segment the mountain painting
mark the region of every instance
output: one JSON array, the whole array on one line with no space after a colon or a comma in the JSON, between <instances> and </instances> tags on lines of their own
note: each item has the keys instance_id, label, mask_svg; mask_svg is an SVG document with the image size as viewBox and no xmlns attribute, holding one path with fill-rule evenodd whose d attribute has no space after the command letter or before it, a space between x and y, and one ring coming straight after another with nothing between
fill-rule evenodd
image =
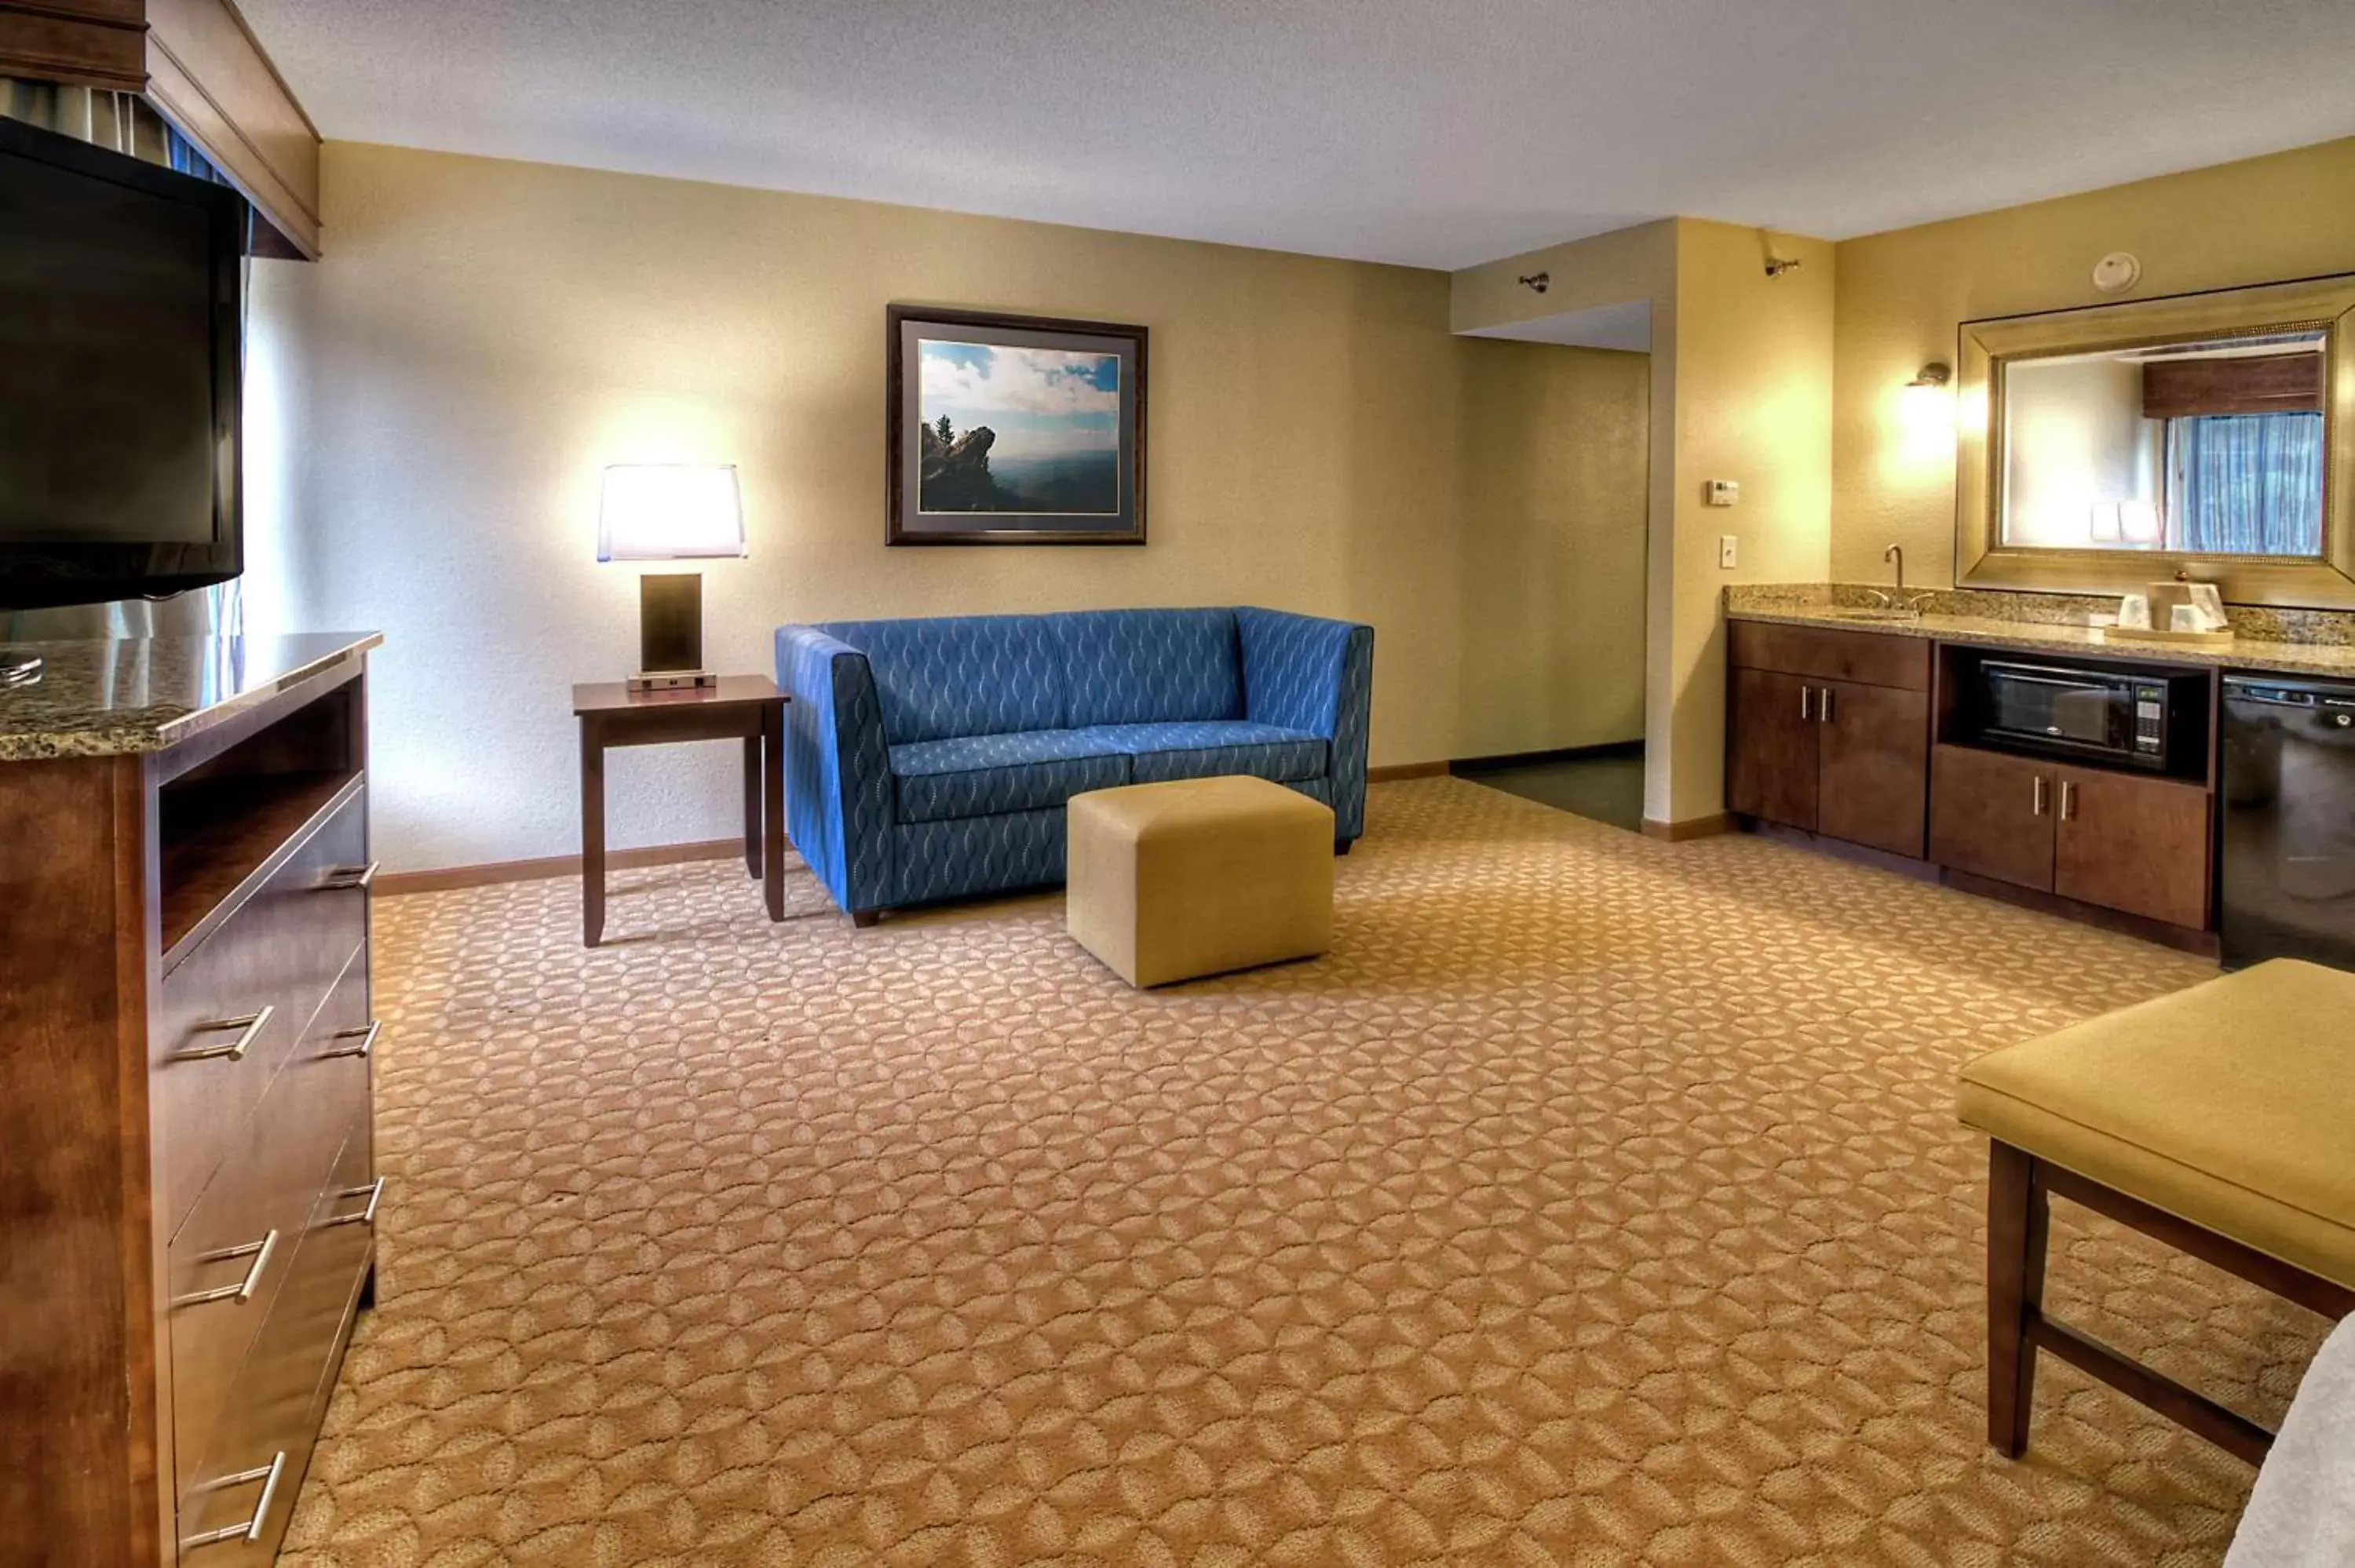
<instances>
[{"instance_id":1,"label":"mountain painting","mask_svg":"<svg viewBox=\"0 0 2355 1568\"><path fill-rule=\"evenodd\" d=\"M888 311L890 349L885 383L889 410L886 542L891 545L1144 545L1147 328L1140 325L892 304Z\"/></svg>"},{"instance_id":2,"label":"mountain painting","mask_svg":"<svg viewBox=\"0 0 2355 1568\"><path fill-rule=\"evenodd\" d=\"M919 339L919 507L924 513L1009 513L1110 517L1120 512L1119 423L1122 360L1114 354Z\"/></svg>"}]
</instances>

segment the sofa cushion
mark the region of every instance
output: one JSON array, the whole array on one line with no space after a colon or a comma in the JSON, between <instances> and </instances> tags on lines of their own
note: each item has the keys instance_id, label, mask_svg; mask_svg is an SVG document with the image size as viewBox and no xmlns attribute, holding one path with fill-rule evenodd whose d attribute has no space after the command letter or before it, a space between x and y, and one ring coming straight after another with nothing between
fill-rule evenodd
<instances>
[{"instance_id":1,"label":"sofa cushion","mask_svg":"<svg viewBox=\"0 0 2355 1568\"><path fill-rule=\"evenodd\" d=\"M1128 784L1132 767L1129 757L1100 736L1087 732L1049 730L938 739L900 744L889 748L898 821L904 823L946 821L1062 806L1072 794Z\"/></svg>"},{"instance_id":2,"label":"sofa cushion","mask_svg":"<svg viewBox=\"0 0 2355 1568\"><path fill-rule=\"evenodd\" d=\"M1239 641L1234 612L1225 608L1077 612L1049 617L1061 647L1068 693L1064 723L1071 727L1168 721L1239 719L1243 714Z\"/></svg>"},{"instance_id":3,"label":"sofa cushion","mask_svg":"<svg viewBox=\"0 0 2355 1568\"><path fill-rule=\"evenodd\" d=\"M1225 775L1252 776L1277 782L1289 782L1322 776L1327 769L1328 743L1320 736L1250 721L1229 720L1099 726L1082 732L1134 758L1133 782L1142 783Z\"/></svg>"},{"instance_id":4,"label":"sofa cushion","mask_svg":"<svg viewBox=\"0 0 2355 1568\"><path fill-rule=\"evenodd\" d=\"M970 617L829 623L818 629L868 655L889 745L955 736L991 736L1063 728L1066 700L1062 642L1051 629L1051 618L1037 616Z\"/></svg>"}]
</instances>

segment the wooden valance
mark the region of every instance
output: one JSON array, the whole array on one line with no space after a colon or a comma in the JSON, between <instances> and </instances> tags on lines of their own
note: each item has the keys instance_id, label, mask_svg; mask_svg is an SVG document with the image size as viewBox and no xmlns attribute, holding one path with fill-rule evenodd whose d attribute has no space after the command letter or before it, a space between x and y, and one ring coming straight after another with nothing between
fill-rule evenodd
<instances>
[{"instance_id":1,"label":"wooden valance","mask_svg":"<svg viewBox=\"0 0 2355 1568\"><path fill-rule=\"evenodd\" d=\"M2143 411L2146 418L2159 419L2211 415L2303 411L2321 411L2324 356L2317 353L2289 353L2277 355L2153 361L2143 366Z\"/></svg>"},{"instance_id":2,"label":"wooden valance","mask_svg":"<svg viewBox=\"0 0 2355 1568\"><path fill-rule=\"evenodd\" d=\"M315 259L320 250L319 134L230 0L0 0L0 76L143 95L250 200L283 245L262 251Z\"/></svg>"}]
</instances>

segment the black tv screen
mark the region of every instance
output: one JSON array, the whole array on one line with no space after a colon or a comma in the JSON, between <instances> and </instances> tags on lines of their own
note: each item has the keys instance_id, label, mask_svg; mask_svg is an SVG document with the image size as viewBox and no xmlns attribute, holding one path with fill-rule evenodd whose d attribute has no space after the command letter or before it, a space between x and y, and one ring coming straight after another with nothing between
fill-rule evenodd
<instances>
[{"instance_id":1,"label":"black tv screen","mask_svg":"<svg viewBox=\"0 0 2355 1568\"><path fill-rule=\"evenodd\" d=\"M0 610L165 594L231 578L240 571L239 440L245 200L229 187L0 119Z\"/></svg>"}]
</instances>

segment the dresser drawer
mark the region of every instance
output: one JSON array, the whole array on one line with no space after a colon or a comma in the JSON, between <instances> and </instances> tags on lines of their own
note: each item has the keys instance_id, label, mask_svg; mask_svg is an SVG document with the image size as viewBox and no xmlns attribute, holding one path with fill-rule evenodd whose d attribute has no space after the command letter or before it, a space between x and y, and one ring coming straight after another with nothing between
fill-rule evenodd
<instances>
[{"instance_id":1,"label":"dresser drawer","mask_svg":"<svg viewBox=\"0 0 2355 1568\"><path fill-rule=\"evenodd\" d=\"M368 894L364 887L340 887L367 859L365 795L359 791L314 831L265 885L165 977L151 1042L151 1102L157 1149L158 1207L167 1234L176 1233L281 1066L367 933Z\"/></svg>"},{"instance_id":2,"label":"dresser drawer","mask_svg":"<svg viewBox=\"0 0 2355 1568\"><path fill-rule=\"evenodd\" d=\"M231 1149L168 1248L175 1465L184 1487L198 1479L197 1467L244 1394L245 1364L318 1234L351 1228L345 1219L367 1207L364 1180L345 1181L338 1162L355 1128L367 1132L371 1063L358 1053L366 1044L367 962L361 949L256 1109L239 1145Z\"/></svg>"},{"instance_id":3,"label":"dresser drawer","mask_svg":"<svg viewBox=\"0 0 2355 1568\"><path fill-rule=\"evenodd\" d=\"M321 1215L295 1251L286 1280L243 1359L202 1456L182 1466L177 1507L180 1568L266 1568L274 1559L303 1482L372 1253L371 1221L361 1213L365 1199L344 1198L332 1187L325 1194ZM368 1117L364 1107L345 1133L364 1138ZM333 1164L339 1174L352 1166L340 1150Z\"/></svg>"}]
</instances>

